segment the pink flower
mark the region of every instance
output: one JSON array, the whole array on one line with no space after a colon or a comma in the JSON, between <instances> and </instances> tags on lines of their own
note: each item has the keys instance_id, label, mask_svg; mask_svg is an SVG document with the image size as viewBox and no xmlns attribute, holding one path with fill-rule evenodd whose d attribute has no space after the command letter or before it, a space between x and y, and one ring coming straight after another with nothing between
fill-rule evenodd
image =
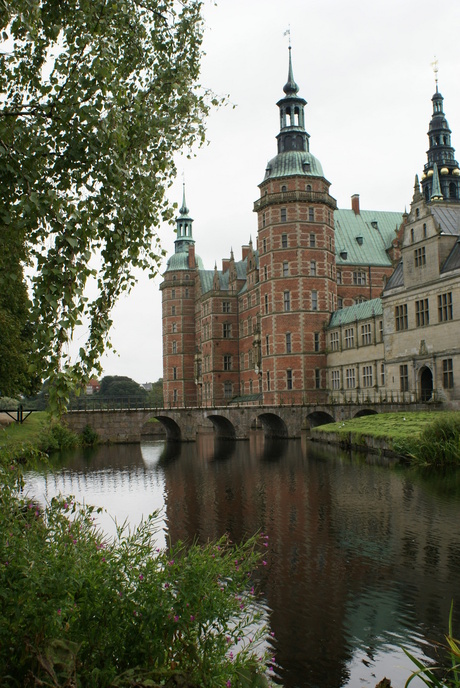
<instances>
[{"instance_id":1,"label":"pink flower","mask_svg":"<svg viewBox=\"0 0 460 688\"><path fill-rule=\"evenodd\" d=\"M139 580L142 581L144 580L144 578L143 574L140 574L139 576Z\"/></svg>"},{"instance_id":2,"label":"pink flower","mask_svg":"<svg viewBox=\"0 0 460 688\"><path fill-rule=\"evenodd\" d=\"M226 688L231 688L231 680L229 680L231 679L227 680L226 684Z\"/></svg>"},{"instance_id":3,"label":"pink flower","mask_svg":"<svg viewBox=\"0 0 460 688\"><path fill-rule=\"evenodd\" d=\"M264 560L263 559L262 563L265 567L267 564L268 563Z\"/></svg>"},{"instance_id":4,"label":"pink flower","mask_svg":"<svg viewBox=\"0 0 460 688\"><path fill-rule=\"evenodd\" d=\"M60 615L61 615L61 611L60 607L57 611L57 614Z\"/></svg>"},{"instance_id":5,"label":"pink flower","mask_svg":"<svg viewBox=\"0 0 460 688\"><path fill-rule=\"evenodd\" d=\"M230 660L233 660L234 657L233 652L230 652L229 655Z\"/></svg>"},{"instance_id":6,"label":"pink flower","mask_svg":"<svg viewBox=\"0 0 460 688\"><path fill-rule=\"evenodd\" d=\"M179 621L179 616L177 615L174 616L174 621L177 622Z\"/></svg>"},{"instance_id":7,"label":"pink flower","mask_svg":"<svg viewBox=\"0 0 460 688\"><path fill-rule=\"evenodd\" d=\"M172 560L168 562L169 567L170 566L174 565L174 560Z\"/></svg>"},{"instance_id":8,"label":"pink flower","mask_svg":"<svg viewBox=\"0 0 460 688\"><path fill-rule=\"evenodd\" d=\"M192 623L195 619L195 616L194 615L190 615L190 620Z\"/></svg>"}]
</instances>

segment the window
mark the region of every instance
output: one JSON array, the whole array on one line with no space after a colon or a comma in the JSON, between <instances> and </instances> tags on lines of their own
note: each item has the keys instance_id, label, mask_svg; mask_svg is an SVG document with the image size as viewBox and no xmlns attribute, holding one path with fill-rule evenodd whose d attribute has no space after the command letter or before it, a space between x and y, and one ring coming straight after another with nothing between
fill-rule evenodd
<instances>
[{"instance_id":1,"label":"window","mask_svg":"<svg viewBox=\"0 0 460 688\"><path fill-rule=\"evenodd\" d=\"M321 369L317 368L315 370L315 387L316 389L320 389L321 387L321 375L320 370Z\"/></svg>"},{"instance_id":2,"label":"window","mask_svg":"<svg viewBox=\"0 0 460 688\"><path fill-rule=\"evenodd\" d=\"M267 241L265 237L263 240L263 252L265 253L267 250Z\"/></svg>"},{"instance_id":3,"label":"window","mask_svg":"<svg viewBox=\"0 0 460 688\"><path fill-rule=\"evenodd\" d=\"M177 368L175 367L173 367L173 380L177 380Z\"/></svg>"},{"instance_id":4,"label":"window","mask_svg":"<svg viewBox=\"0 0 460 688\"><path fill-rule=\"evenodd\" d=\"M224 355L223 359L224 367L224 371L228 371L232 370L232 355L230 355L226 354L228 355Z\"/></svg>"},{"instance_id":5,"label":"window","mask_svg":"<svg viewBox=\"0 0 460 688\"><path fill-rule=\"evenodd\" d=\"M310 233L309 240L309 244L311 248L315 248L316 246L316 237L315 233Z\"/></svg>"},{"instance_id":6,"label":"window","mask_svg":"<svg viewBox=\"0 0 460 688\"><path fill-rule=\"evenodd\" d=\"M416 326L419 327L427 326L429 323L429 304L428 299L422 299L415 302L416 320Z\"/></svg>"},{"instance_id":7,"label":"window","mask_svg":"<svg viewBox=\"0 0 460 688\"><path fill-rule=\"evenodd\" d=\"M281 244L282 248L287 248L288 246L288 238L286 233L283 233L281 237Z\"/></svg>"},{"instance_id":8,"label":"window","mask_svg":"<svg viewBox=\"0 0 460 688\"><path fill-rule=\"evenodd\" d=\"M453 361L452 357L447 359L443 359L442 363L443 369L443 387L446 389L451 389L454 387L453 372Z\"/></svg>"},{"instance_id":9,"label":"window","mask_svg":"<svg viewBox=\"0 0 460 688\"><path fill-rule=\"evenodd\" d=\"M381 365L380 372L381 386L385 386L385 364L382 363Z\"/></svg>"},{"instance_id":10,"label":"window","mask_svg":"<svg viewBox=\"0 0 460 688\"><path fill-rule=\"evenodd\" d=\"M171 292L171 297L173 300L176 296L176 290L173 288Z\"/></svg>"},{"instance_id":11,"label":"window","mask_svg":"<svg viewBox=\"0 0 460 688\"><path fill-rule=\"evenodd\" d=\"M189 289L187 286L185 289L185 298L188 298L189 296Z\"/></svg>"},{"instance_id":12,"label":"window","mask_svg":"<svg viewBox=\"0 0 460 688\"><path fill-rule=\"evenodd\" d=\"M292 370L288 369L286 372L286 386L288 390L292 390L293 386L293 381Z\"/></svg>"},{"instance_id":13,"label":"window","mask_svg":"<svg viewBox=\"0 0 460 688\"><path fill-rule=\"evenodd\" d=\"M361 326L361 333L362 345L370 345L372 342L371 325L370 323L366 323Z\"/></svg>"},{"instance_id":14,"label":"window","mask_svg":"<svg viewBox=\"0 0 460 688\"><path fill-rule=\"evenodd\" d=\"M285 277L289 275L289 266L288 261L284 261L283 264L282 268L283 276Z\"/></svg>"},{"instance_id":15,"label":"window","mask_svg":"<svg viewBox=\"0 0 460 688\"><path fill-rule=\"evenodd\" d=\"M345 329L345 345L347 349L355 347L354 346L354 329L352 328L349 328Z\"/></svg>"},{"instance_id":16,"label":"window","mask_svg":"<svg viewBox=\"0 0 460 688\"><path fill-rule=\"evenodd\" d=\"M178 394L177 389L174 389L173 392L173 402L177 402L178 400Z\"/></svg>"},{"instance_id":17,"label":"window","mask_svg":"<svg viewBox=\"0 0 460 688\"><path fill-rule=\"evenodd\" d=\"M335 331L337 332L332 332L330 336L330 347L331 351L338 351L339 349L339 332Z\"/></svg>"},{"instance_id":18,"label":"window","mask_svg":"<svg viewBox=\"0 0 460 688\"><path fill-rule=\"evenodd\" d=\"M426 265L426 258L425 247L422 247L418 248L414 251L415 267L421 267Z\"/></svg>"},{"instance_id":19,"label":"window","mask_svg":"<svg viewBox=\"0 0 460 688\"><path fill-rule=\"evenodd\" d=\"M340 372L339 370L336 370L332 371L332 377L331 381L332 385L332 389L336 390L340 389Z\"/></svg>"},{"instance_id":20,"label":"window","mask_svg":"<svg viewBox=\"0 0 460 688\"><path fill-rule=\"evenodd\" d=\"M232 397L232 391L233 387L232 382L228 381L227 380L224 384L224 395L225 399L228 399Z\"/></svg>"},{"instance_id":21,"label":"window","mask_svg":"<svg viewBox=\"0 0 460 688\"><path fill-rule=\"evenodd\" d=\"M411 242L412 243L414 243L414 228L411 228L410 232Z\"/></svg>"},{"instance_id":22,"label":"window","mask_svg":"<svg viewBox=\"0 0 460 688\"><path fill-rule=\"evenodd\" d=\"M316 261L312 260L311 262L310 260L310 275L312 276L316 276Z\"/></svg>"},{"instance_id":23,"label":"window","mask_svg":"<svg viewBox=\"0 0 460 688\"><path fill-rule=\"evenodd\" d=\"M379 323L379 341L382 342L383 340L383 320L380 320Z\"/></svg>"},{"instance_id":24,"label":"window","mask_svg":"<svg viewBox=\"0 0 460 688\"><path fill-rule=\"evenodd\" d=\"M240 369L243 370L244 368L244 353L241 353L240 356Z\"/></svg>"},{"instance_id":25,"label":"window","mask_svg":"<svg viewBox=\"0 0 460 688\"><path fill-rule=\"evenodd\" d=\"M338 285L342 285L342 272L339 270L337 270L336 278L337 282Z\"/></svg>"},{"instance_id":26,"label":"window","mask_svg":"<svg viewBox=\"0 0 460 688\"><path fill-rule=\"evenodd\" d=\"M287 191L287 187L286 185L282 185L281 188L281 192L285 192Z\"/></svg>"},{"instance_id":27,"label":"window","mask_svg":"<svg viewBox=\"0 0 460 688\"><path fill-rule=\"evenodd\" d=\"M174 304L171 308L171 315L174 316L176 315L176 307Z\"/></svg>"},{"instance_id":28,"label":"window","mask_svg":"<svg viewBox=\"0 0 460 688\"><path fill-rule=\"evenodd\" d=\"M266 266L264 266L264 279L267 280L268 278L268 267Z\"/></svg>"},{"instance_id":29,"label":"window","mask_svg":"<svg viewBox=\"0 0 460 688\"><path fill-rule=\"evenodd\" d=\"M225 313L230 313L231 311L231 305L230 301L223 301L222 304L222 312Z\"/></svg>"},{"instance_id":30,"label":"window","mask_svg":"<svg viewBox=\"0 0 460 688\"><path fill-rule=\"evenodd\" d=\"M425 222L423 225L423 238L426 238L427 236L427 226Z\"/></svg>"},{"instance_id":31,"label":"window","mask_svg":"<svg viewBox=\"0 0 460 688\"><path fill-rule=\"evenodd\" d=\"M285 291L284 294L284 310L285 312L289 312L291 308L290 299L290 293L289 291Z\"/></svg>"},{"instance_id":32,"label":"window","mask_svg":"<svg viewBox=\"0 0 460 688\"><path fill-rule=\"evenodd\" d=\"M356 285L366 285L366 273L363 271L356 271L354 272L353 273L353 284Z\"/></svg>"},{"instance_id":33,"label":"window","mask_svg":"<svg viewBox=\"0 0 460 688\"><path fill-rule=\"evenodd\" d=\"M409 390L408 367L407 363L399 366L400 372L400 390L401 392L405 392Z\"/></svg>"},{"instance_id":34,"label":"window","mask_svg":"<svg viewBox=\"0 0 460 688\"><path fill-rule=\"evenodd\" d=\"M363 366L362 371L362 379L363 387L367 387L368 388L373 386L373 366L371 365L366 365L368 366Z\"/></svg>"},{"instance_id":35,"label":"window","mask_svg":"<svg viewBox=\"0 0 460 688\"><path fill-rule=\"evenodd\" d=\"M320 350L320 336L319 332L315 332L314 335L314 350L315 352L319 352Z\"/></svg>"},{"instance_id":36,"label":"window","mask_svg":"<svg viewBox=\"0 0 460 688\"><path fill-rule=\"evenodd\" d=\"M448 321L453 319L452 293L453 292L449 292L438 295L438 318L439 322Z\"/></svg>"},{"instance_id":37,"label":"window","mask_svg":"<svg viewBox=\"0 0 460 688\"><path fill-rule=\"evenodd\" d=\"M291 353L292 349L292 342L291 333L286 333L285 337L286 349L286 353Z\"/></svg>"},{"instance_id":38,"label":"window","mask_svg":"<svg viewBox=\"0 0 460 688\"><path fill-rule=\"evenodd\" d=\"M343 299L342 297L338 297L337 302L337 306L338 310L342 309L343 307Z\"/></svg>"},{"instance_id":39,"label":"window","mask_svg":"<svg viewBox=\"0 0 460 688\"><path fill-rule=\"evenodd\" d=\"M252 394L253 392L253 383L252 378L249 382L249 393Z\"/></svg>"},{"instance_id":40,"label":"window","mask_svg":"<svg viewBox=\"0 0 460 688\"><path fill-rule=\"evenodd\" d=\"M408 313L407 304L403 304L395 307L395 321L396 331L408 330Z\"/></svg>"},{"instance_id":41,"label":"window","mask_svg":"<svg viewBox=\"0 0 460 688\"><path fill-rule=\"evenodd\" d=\"M229 323L224 323L223 326L223 338L230 338L231 336L231 324Z\"/></svg>"},{"instance_id":42,"label":"window","mask_svg":"<svg viewBox=\"0 0 460 688\"><path fill-rule=\"evenodd\" d=\"M269 337L269 335L266 335L265 339L266 347L266 355L269 356L270 354Z\"/></svg>"},{"instance_id":43,"label":"window","mask_svg":"<svg viewBox=\"0 0 460 688\"><path fill-rule=\"evenodd\" d=\"M314 289L311 293L311 307L312 311L317 311L318 309L318 292L315 290Z\"/></svg>"},{"instance_id":44,"label":"window","mask_svg":"<svg viewBox=\"0 0 460 688\"><path fill-rule=\"evenodd\" d=\"M355 372L355 368L347 368L345 372L346 376L346 388L351 389L355 388L356 384Z\"/></svg>"},{"instance_id":45,"label":"window","mask_svg":"<svg viewBox=\"0 0 460 688\"><path fill-rule=\"evenodd\" d=\"M286 222L287 220L287 210L286 208L282 208L280 212L280 216L281 222Z\"/></svg>"},{"instance_id":46,"label":"window","mask_svg":"<svg viewBox=\"0 0 460 688\"><path fill-rule=\"evenodd\" d=\"M266 375L267 385L267 391L270 391L270 371L267 371Z\"/></svg>"},{"instance_id":47,"label":"window","mask_svg":"<svg viewBox=\"0 0 460 688\"><path fill-rule=\"evenodd\" d=\"M268 294L265 294L264 299L265 309L265 313L268 314L269 306L269 299Z\"/></svg>"},{"instance_id":48,"label":"window","mask_svg":"<svg viewBox=\"0 0 460 688\"><path fill-rule=\"evenodd\" d=\"M310 207L308 210L308 220L312 222L315 220L315 213L314 208Z\"/></svg>"},{"instance_id":49,"label":"window","mask_svg":"<svg viewBox=\"0 0 460 688\"><path fill-rule=\"evenodd\" d=\"M176 333L177 331L177 323L173 322L175 323L172 323L172 333Z\"/></svg>"},{"instance_id":50,"label":"window","mask_svg":"<svg viewBox=\"0 0 460 688\"><path fill-rule=\"evenodd\" d=\"M266 225L266 215L267 214L263 213L262 220L262 226L265 227Z\"/></svg>"}]
</instances>

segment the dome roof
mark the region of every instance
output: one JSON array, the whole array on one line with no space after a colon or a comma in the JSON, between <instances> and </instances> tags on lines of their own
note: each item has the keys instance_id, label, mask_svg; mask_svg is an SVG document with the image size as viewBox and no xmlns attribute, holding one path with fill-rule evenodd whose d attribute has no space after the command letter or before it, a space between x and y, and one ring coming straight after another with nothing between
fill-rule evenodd
<instances>
[{"instance_id":1,"label":"dome roof","mask_svg":"<svg viewBox=\"0 0 460 688\"><path fill-rule=\"evenodd\" d=\"M188 252L183 251L172 254L168 260L167 264L166 271L189 270L188 257ZM199 256L195 255L196 267L200 270L204 269L202 260Z\"/></svg>"},{"instance_id":2,"label":"dome roof","mask_svg":"<svg viewBox=\"0 0 460 688\"><path fill-rule=\"evenodd\" d=\"M318 159L313 156L310 152L300 151L289 151L280 153L268 162L266 169L265 179L292 176L302 176L324 177L322 166Z\"/></svg>"}]
</instances>

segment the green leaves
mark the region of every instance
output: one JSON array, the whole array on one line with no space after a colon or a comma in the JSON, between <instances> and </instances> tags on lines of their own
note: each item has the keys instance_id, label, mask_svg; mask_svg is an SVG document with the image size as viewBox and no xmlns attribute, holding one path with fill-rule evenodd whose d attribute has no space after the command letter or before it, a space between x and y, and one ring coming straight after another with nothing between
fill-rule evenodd
<instances>
[{"instance_id":1,"label":"green leaves","mask_svg":"<svg viewBox=\"0 0 460 688\"><path fill-rule=\"evenodd\" d=\"M174 154L204 140L204 121L212 99L198 87L203 26L200 1L186 0L178 4L170 0L126 0L112 4L104 0L56 2L36 0L17 0L1 5L0 28L10 33L14 48L8 58L0 62L0 87L4 95L0 108L0 213L10 237L21 230L22 243L17 258L34 264L32 318L35 330L34 363L45 378L72 367L77 377L88 378L97 370L97 363L107 344L111 310L120 294L130 290L134 282L133 268L157 272L161 255L157 243L156 227L173 216L164 193L175 175ZM73 340L78 321L86 324L85 355L66 363L62 356ZM89 286L96 269L96 285Z\"/></svg>"}]
</instances>

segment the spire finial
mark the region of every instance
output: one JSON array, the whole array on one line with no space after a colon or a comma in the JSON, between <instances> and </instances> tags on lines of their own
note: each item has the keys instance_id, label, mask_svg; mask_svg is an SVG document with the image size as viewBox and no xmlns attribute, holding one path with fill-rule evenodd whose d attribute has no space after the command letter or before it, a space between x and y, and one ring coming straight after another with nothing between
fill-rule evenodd
<instances>
[{"instance_id":1,"label":"spire finial","mask_svg":"<svg viewBox=\"0 0 460 688\"><path fill-rule=\"evenodd\" d=\"M290 27L283 35L289 35L289 44L288 48L289 52L289 61L288 76L288 80L284 87L283 86L283 91L288 95L296 95L299 89L299 88L294 79L293 74L291 51Z\"/></svg>"},{"instance_id":2,"label":"spire finial","mask_svg":"<svg viewBox=\"0 0 460 688\"><path fill-rule=\"evenodd\" d=\"M189 210L186 204L185 191L185 178L184 173L182 174L183 180L183 196L182 205L180 209L180 213L183 215L189 214Z\"/></svg>"},{"instance_id":3,"label":"spire finial","mask_svg":"<svg viewBox=\"0 0 460 688\"><path fill-rule=\"evenodd\" d=\"M436 56L434 56L434 59L432 63L431 64L435 77L436 93L438 93L438 60Z\"/></svg>"}]
</instances>

